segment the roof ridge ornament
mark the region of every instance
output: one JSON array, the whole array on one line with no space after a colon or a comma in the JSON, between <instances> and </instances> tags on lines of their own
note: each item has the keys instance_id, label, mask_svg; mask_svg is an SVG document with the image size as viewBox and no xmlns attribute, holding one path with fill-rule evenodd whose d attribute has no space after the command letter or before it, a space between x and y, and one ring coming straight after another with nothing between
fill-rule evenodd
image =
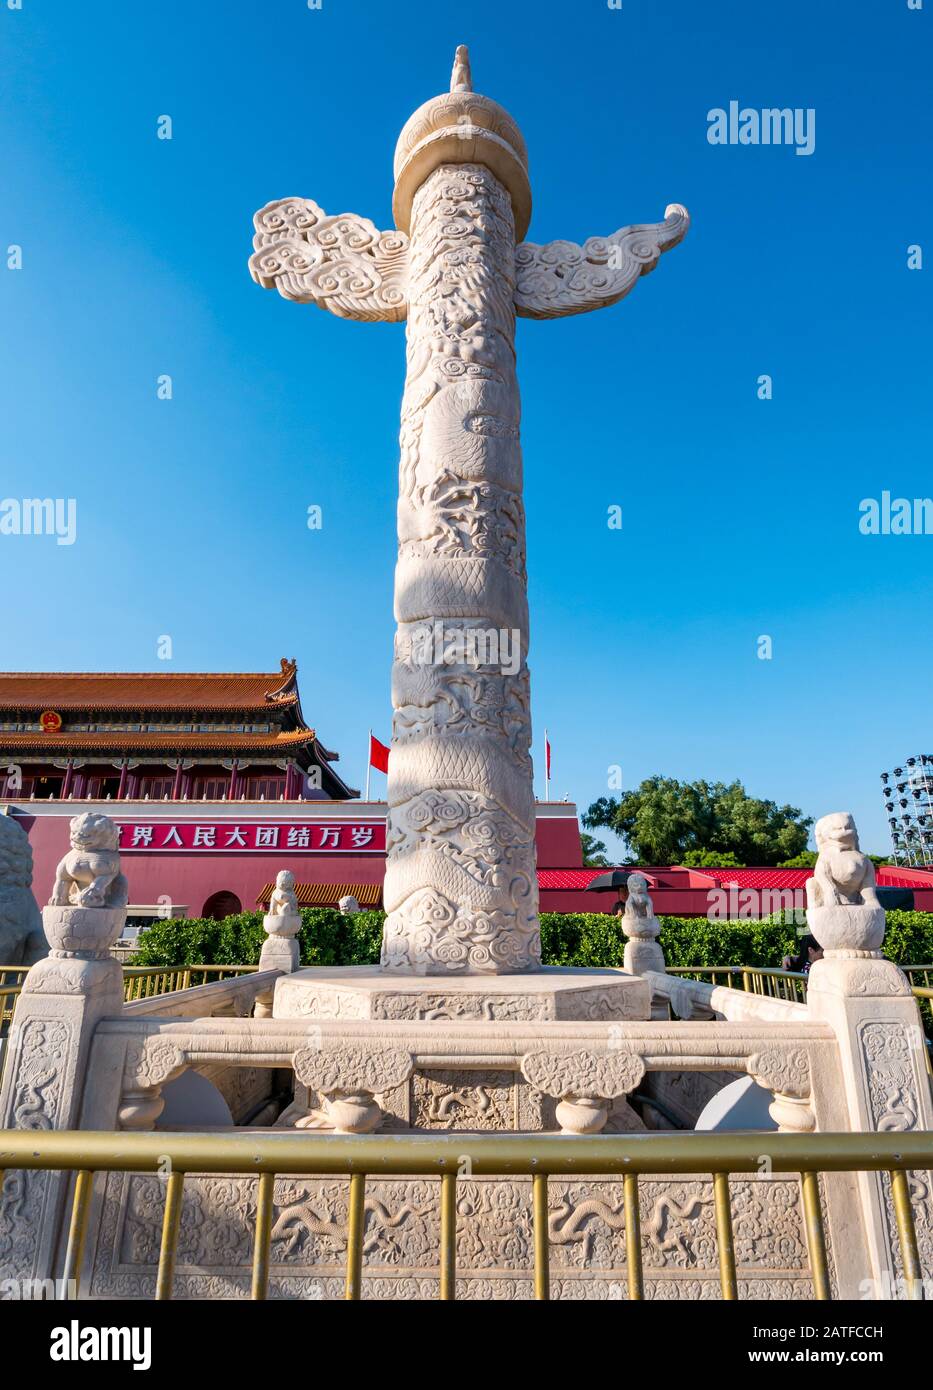
<instances>
[{"instance_id":1,"label":"roof ridge ornament","mask_svg":"<svg viewBox=\"0 0 933 1390\"><path fill-rule=\"evenodd\" d=\"M450 87L451 92L473 92L470 59L467 45L462 44L457 47L452 71Z\"/></svg>"}]
</instances>

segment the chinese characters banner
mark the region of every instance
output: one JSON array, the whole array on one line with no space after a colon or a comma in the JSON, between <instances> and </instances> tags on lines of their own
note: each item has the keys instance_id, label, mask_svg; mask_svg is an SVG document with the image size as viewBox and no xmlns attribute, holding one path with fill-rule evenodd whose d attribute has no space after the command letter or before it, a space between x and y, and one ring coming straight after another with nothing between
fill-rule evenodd
<instances>
[{"instance_id":1,"label":"chinese characters banner","mask_svg":"<svg viewBox=\"0 0 933 1390\"><path fill-rule=\"evenodd\" d=\"M121 853L143 851L250 852L287 849L309 853L337 853L386 852L385 821L349 822L279 822L273 823L151 820L119 823Z\"/></svg>"}]
</instances>

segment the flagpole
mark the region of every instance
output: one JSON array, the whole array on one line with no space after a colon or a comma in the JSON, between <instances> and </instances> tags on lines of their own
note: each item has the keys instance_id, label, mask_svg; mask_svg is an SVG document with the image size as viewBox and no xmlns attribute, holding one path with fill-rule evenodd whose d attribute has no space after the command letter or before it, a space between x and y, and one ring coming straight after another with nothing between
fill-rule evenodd
<instances>
[{"instance_id":1,"label":"flagpole","mask_svg":"<svg viewBox=\"0 0 933 1390\"><path fill-rule=\"evenodd\" d=\"M550 778L549 771L548 748L548 733L547 728L544 729L545 753L545 802L549 801L549 786Z\"/></svg>"},{"instance_id":2,"label":"flagpole","mask_svg":"<svg viewBox=\"0 0 933 1390\"><path fill-rule=\"evenodd\" d=\"M367 749L367 759L366 782L365 800L369 803L370 796L371 760L372 731L370 728Z\"/></svg>"}]
</instances>

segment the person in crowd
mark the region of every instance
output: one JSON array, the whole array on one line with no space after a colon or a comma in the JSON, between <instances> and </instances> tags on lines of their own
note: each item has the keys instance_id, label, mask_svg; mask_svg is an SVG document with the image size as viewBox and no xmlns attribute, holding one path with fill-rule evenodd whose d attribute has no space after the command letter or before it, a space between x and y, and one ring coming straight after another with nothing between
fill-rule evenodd
<instances>
[{"instance_id":1,"label":"person in crowd","mask_svg":"<svg viewBox=\"0 0 933 1390\"><path fill-rule=\"evenodd\" d=\"M795 955L786 955L782 962L782 969L800 973L808 974L813 964L823 957L823 949L812 935L808 934L802 938L799 953Z\"/></svg>"}]
</instances>

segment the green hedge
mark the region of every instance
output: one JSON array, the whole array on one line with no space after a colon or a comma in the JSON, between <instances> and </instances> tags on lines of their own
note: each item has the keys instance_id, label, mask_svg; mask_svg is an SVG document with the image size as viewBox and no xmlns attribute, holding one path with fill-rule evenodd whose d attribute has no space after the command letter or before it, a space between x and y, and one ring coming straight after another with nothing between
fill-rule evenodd
<instances>
[{"instance_id":1,"label":"green hedge","mask_svg":"<svg viewBox=\"0 0 933 1390\"><path fill-rule=\"evenodd\" d=\"M661 917L661 944L669 966L740 965L779 967L785 954L796 953L800 941L796 927L781 916L757 921L710 922L704 917ZM194 964L257 964L264 936L261 912L238 914L219 922L208 919L173 918L156 921L140 934L140 948L132 964L167 966ZM345 916L334 909L304 909L299 939L302 964L327 966L375 963L379 958L384 912L373 911ZM600 913L580 914L541 914L542 955L545 965L590 966L622 966L625 941L619 918ZM933 962L933 912L888 911L884 953L901 965Z\"/></svg>"},{"instance_id":2,"label":"green hedge","mask_svg":"<svg viewBox=\"0 0 933 1390\"><path fill-rule=\"evenodd\" d=\"M208 919L176 918L158 920L140 932L138 953L133 957L132 965L179 966L193 964L257 964L265 937L261 911L240 913L220 921ZM303 925L298 937L302 964L330 966L375 962L379 959L384 913L380 911L362 912L345 916L335 909L303 909Z\"/></svg>"}]
</instances>

